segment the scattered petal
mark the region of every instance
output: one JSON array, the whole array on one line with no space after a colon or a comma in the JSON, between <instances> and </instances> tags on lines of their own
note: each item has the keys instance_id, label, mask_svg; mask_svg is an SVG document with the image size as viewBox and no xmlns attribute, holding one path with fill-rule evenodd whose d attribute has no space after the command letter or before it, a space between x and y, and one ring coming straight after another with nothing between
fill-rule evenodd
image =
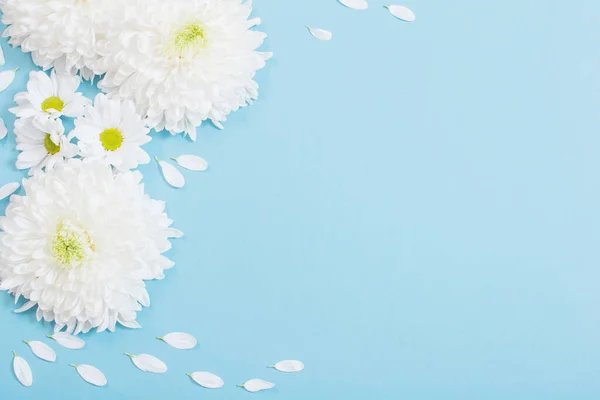
<instances>
[{"instance_id":1,"label":"scattered petal","mask_svg":"<svg viewBox=\"0 0 600 400\"><path fill-rule=\"evenodd\" d=\"M285 360L279 362L272 366L272 368L274 368L279 371L284 372L298 372L303 370L305 365L301 362L296 360Z\"/></svg>"},{"instance_id":2,"label":"scattered petal","mask_svg":"<svg viewBox=\"0 0 600 400\"><path fill-rule=\"evenodd\" d=\"M131 358L136 367L145 372L158 373L163 373L167 371L167 365L159 359L153 356L146 354L134 355L127 353L124 354Z\"/></svg>"},{"instance_id":3,"label":"scattered petal","mask_svg":"<svg viewBox=\"0 0 600 400\"><path fill-rule=\"evenodd\" d=\"M331 39L332 37L332 33L326 30L317 28L312 28L308 25L306 26L310 33L317 39L326 41Z\"/></svg>"},{"instance_id":4,"label":"scattered petal","mask_svg":"<svg viewBox=\"0 0 600 400\"><path fill-rule=\"evenodd\" d=\"M63 332L58 332L46 336L55 340L58 344L66 348L75 350L83 348L85 345L85 341L77 337L67 333Z\"/></svg>"},{"instance_id":5,"label":"scattered petal","mask_svg":"<svg viewBox=\"0 0 600 400\"><path fill-rule=\"evenodd\" d=\"M21 185L17 182L11 182L0 187L0 200L2 200L14 193L20 186Z\"/></svg>"},{"instance_id":6,"label":"scattered petal","mask_svg":"<svg viewBox=\"0 0 600 400\"><path fill-rule=\"evenodd\" d=\"M22 306L14 311L14 313L21 313L26 311L38 304L35 302L29 301Z\"/></svg>"},{"instance_id":7,"label":"scattered petal","mask_svg":"<svg viewBox=\"0 0 600 400\"><path fill-rule=\"evenodd\" d=\"M107 384L107 380L104 374L100 370L95 367L88 365L79 365L71 364L71 366L75 367L79 375L87 382L93 385L98 386L104 386Z\"/></svg>"},{"instance_id":8,"label":"scattered petal","mask_svg":"<svg viewBox=\"0 0 600 400\"><path fill-rule=\"evenodd\" d=\"M13 361L13 369L16 377L23 386L29 387L32 385L33 381L32 373L31 369L29 365L25 359L17 355L16 352L13 352L14 356Z\"/></svg>"},{"instance_id":9,"label":"scattered petal","mask_svg":"<svg viewBox=\"0 0 600 400\"><path fill-rule=\"evenodd\" d=\"M197 343L195 337L189 334L180 332L175 332L164 335L156 338L163 341L169 345L174 348L183 350L187 349L191 349L195 347Z\"/></svg>"},{"instance_id":10,"label":"scattered petal","mask_svg":"<svg viewBox=\"0 0 600 400\"><path fill-rule=\"evenodd\" d=\"M34 354L39 358L46 361L51 362L56 362L56 353L51 347L44 343L39 341L31 341L23 340L31 349Z\"/></svg>"},{"instance_id":11,"label":"scattered petal","mask_svg":"<svg viewBox=\"0 0 600 400\"><path fill-rule=\"evenodd\" d=\"M6 65L5 64L5 58L2 46L0 44L0 66Z\"/></svg>"},{"instance_id":12,"label":"scattered petal","mask_svg":"<svg viewBox=\"0 0 600 400\"><path fill-rule=\"evenodd\" d=\"M8 135L8 131L5 124L3 119L1 117L0 119L0 140L1 140Z\"/></svg>"},{"instance_id":13,"label":"scattered petal","mask_svg":"<svg viewBox=\"0 0 600 400\"><path fill-rule=\"evenodd\" d=\"M211 373L207 372L195 372L186 375L190 376L198 385L206 388L213 389L221 388L224 384L224 381L219 377Z\"/></svg>"},{"instance_id":14,"label":"scattered petal","mask_svg":"<svg viewBox=\"0 0 600 400\"><path fill-rule=\"evenodd\" d=\"M399 5L391 5L389 6L385 6L383 7L387 8L392 15L401 20L409 22L415 21L416 17L413 11L411 10L407 7Z\"/></svg>"},{"instance_id":15,"label":"scattered petal","mask_svg":"<svg viewBox=\"0 0 600 400\"><path fill-rule=\"evenodd\" d=\"M249 392L256 392L273 388L276 384L259 379L251 379L253 380L249 380L243 384L237 386L242 387Z\"/></svg>"},{"instance_id":16,"label":"scattered petal","mask_svg":"<svg viewBox=\"0 0 600 400\"><path fill-rule=\"evenodd\" d=\"M185 180L183 176L174 166L169 163L159 160L157 157L156 160L159 164L163 175L168 184L176 188L182 188L185 184Z\"/></svg>"},{"instance_id":17,"label":"scattered petal","mask_svg":"<svg viewBox=\"0 0 600 400\"><path fill-rule=\"evenodd\" d=\"M189 170L196 171L204 171L208 168L208 164L206 160L198 156L192 155L183 155L178 157L172 157L173 160L177 162L180 166Z\"/></svg>"},{"instance_id":18,"label":"scattered petal","mask_svg":"<svg viewBox=\"0 0 600 400\"><path fill-rule=\"evenodd\" d=\"M364 10L368 8L368 2L365 0L339 0L340 3L346 7L358 10Z\"/></svg>"},{"instance_id":19,"label":"scattered petal","mask_svg":"<svg viewBox=\"0 0 600 400\"><path fill-rule=\"evenodd\" d=\"M10 86L14 79L18 68L14 69L0 72L0 92L4 91L6 89Z\"/></svg>"}]
</instances>

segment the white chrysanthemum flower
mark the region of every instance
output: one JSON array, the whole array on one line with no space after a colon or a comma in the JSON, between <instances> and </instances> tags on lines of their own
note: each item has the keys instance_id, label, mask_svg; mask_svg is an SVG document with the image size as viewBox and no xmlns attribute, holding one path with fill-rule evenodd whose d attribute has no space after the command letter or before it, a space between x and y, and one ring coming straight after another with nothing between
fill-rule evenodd
<instances>
[{"instance_id":1,"label":"white chrysanthemum flower","mask_svg":"<svg viewBox=\"0 0 600 400\"><path fill-rule=\"evenodd\" d=\"M29 169L29 176L44 168L51 169L57 162L74 157L77 153L77 146L71 142L64 133L64 128L60 119L55 120L50 118L43 119L39 118L29 118L25 119L16 119L14 131L17 144L16 149L22 152L18 155L16 166L19 169Z\"/></svg>"},{"instance_id":2,"label":"white chrysanthemum flower","mask_svg":"<svg viewBox=\"0 0 600 400\"><path fill-rule=\"evenodd\" d=\"M102 37L106 24L110 20L109 11L115 2L108 0L62 0L58 1L38 0L0 0L0 8L3 13L2 22L8 26L4 32L2 37L10 37L9 43L14 46L20 46L24 52L31 52L34 63L45 69L56 67L59 71L74 74L80 71L81 75L86 79L93 77L93 66L97 59L96 41Z\"/></svg>"},{"instance_id":3,"label":"white chrysanthemum flower","mask_svg":"<svg viewBox=\"0 0 600 400\"><path fill-rule=\"evenodd\" d=\"M163 271L172 267L173 263L161 254L171 248L170 238L181 237L181 232L170 227L172 222L164 212L165 203L150 199L144 192L139 171L114 173L110 167L100 162L73 159L57 165L53 170L38 174L24 182L25 196L12 196L4 217L0 218L0 289L9 291L17 300L21 295L30 301L21 310L37 306L37 318L55 322L55 331L65 328L70 333L87 332L95 327L99 333L107 329L113 331L117 322L129 328L139 327L136 321L136 313L151 303L143 280L164 279Z\"/></svg>"},{"instance_id":4,"label":"white chrysanthemum flower","mask_svg":"<svg viewBox=\"0 0 600 400\"><path fill-rule=\"evenodd\" d=\"M103 94L98 94L94 101L94 105L86 108L84 116L75 120L75 128L69 136L78 138L81 157L104 160L109 164L122 171L136 168L140 164L146 164L150 162L150 157L140 146L150 141L149 130L142 119L136 111L134 104L130 100L109 99Z\"/></svg>"},{"instance_id":5,"label":"white chrysanthemum flower","mask_svg":"<svg viewBox=\"0 0 600 400\"><path fill-rule=\"evenodd\" d=\"M242 4L240 0L175 0L167 2L152 0L130 0L124 6L123 12L127 23L111 31L106 41L99 42L98 50L101 56L96 73L107 73L98 86L112 96L133 100L141 114L147 116L149 126L159 131L165 128L173 134L184 132L195 141L196 127L209 118L219 129L229 113L252 102L258 96L258 85L253 79L257 70L263 67L270 54L256 51L265 38L267 34L249 29L261 23L259 18L247 19L252 11L251 2Z\"/></svg>"},{"instance_id":6,"label":"white chrysanthemum flower","mask_svg":"<svg viewBox=\"0 0 600 400\"><path fill-rule=\"evenodd\" d=\"M46 119L49 117L54 118L58 118L63 115L67 117L78 117L83 114L84 108L91 102L79 92L76 92L81 80L78 76L63 74L59 74L53 69L49 77L45 72L39 71L32 71L27 85L27 92L21 92L15 95L14 101L19 105L9 110L19 118L28 118L32 117Z\"/></svg>"}]
</instances>

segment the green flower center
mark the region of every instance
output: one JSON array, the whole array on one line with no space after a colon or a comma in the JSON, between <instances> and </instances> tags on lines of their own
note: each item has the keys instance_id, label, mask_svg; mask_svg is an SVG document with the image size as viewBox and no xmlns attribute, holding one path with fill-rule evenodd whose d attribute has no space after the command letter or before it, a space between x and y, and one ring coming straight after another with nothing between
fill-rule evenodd
<instances>
[{"instance_id":1,"label":"green flower center","mask_svg":"<svg viewBox=\"0 0 600 400\"><path fill-rule=\"evenodd\" d=\"M61 148L60 144L56 144L52 141L51 136L50 134L46 134L46 135L44 139L44 144L45 148L48 153L48 154L53 155L59 152Z\"/></svg>"},{"instance_id":2,"label":"green flower center","mask_svg":"<svg viewBox=\"0 0 600 400\"><path fill-rule=\"evenodd\" d=\"M68 221L63 221L58 224L55 235L52 242L52 253L55 260L62 268L74 268L80 266L91 257L92 253L95 251L95 247L87 231L78 225Z\"/></svg>"},{"instance_id":3,"label":"green flower center","mask_svg":"<svg viewBox=\"0 0 600 400\"><path fill-rule=\"evenodd\" d=\"M46 99L42 102L41 107L44 112L48 112L52 109L60 112L64 109L64 104L63 100L56 96L53 96Z\"/></svg>"},{"instance_id":4,"label":"green flower center","mask_svg":"<svg viewBox=\"0 0 600 400\"><path fill-rule=\"evenodd\" d=\"M120 148L123 142L123 137L121 133L118 129L114 128L110 128L103 131L100 135L100 140L105 150L110 151L114 151Z\"/></svg>"},{"instance_id":5,"label":"green flower center","mask_svg":"<svg viewBox=\"0 0 600 400\"><path fill-rule=\"evenodd\" d=\"M173 45L176 53L179 58L181 58L186 55L192 55L206 46L207 42L205 29L198 23L191 23L174 33Z\"/></svg>"}]
</instances>

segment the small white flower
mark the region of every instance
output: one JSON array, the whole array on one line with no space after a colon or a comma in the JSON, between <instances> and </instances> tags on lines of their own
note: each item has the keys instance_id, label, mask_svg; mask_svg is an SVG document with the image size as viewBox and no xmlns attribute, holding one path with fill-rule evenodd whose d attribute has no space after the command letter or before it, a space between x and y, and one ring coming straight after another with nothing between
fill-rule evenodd
<instances>
[{"instance_id":1,"label":"small white flower","mask_svg":"<svg viewBox=\"0 0 600 400\"><path fill-rule=\"evenodd\" d=\"M85 107L91 102L79 92L76 91L80 83L80 77L63 74L57 74L55 70L52 70L50 76L41 71L31 71L27 85L27 92L21 92L15 95L14 101L19 105L9 110L19 118L27 118L34 117L43 119L47 119L48 117L57 118L63 115L74 118L82 115Z\"/></svg>"},{"instance_id":2,"label":"small white flower","mask_svg":"<svg viewBox=\"0 0 600 400\"><path fill-rule=\"evenodd\" d=\"M149 131L141 117L137 114L133 102L128 100L122 102L117 99L109 99L106 95L98 94L94 101L94 105L86 108L84 115L75 121L75 128L70 135L77 138L81 156L105 161L109 164L122 171L133 169L140 164L146 164L150 162L150 157L140 146L150 141Z\"/></svg>"},{"instance_id":3,"label":"small white flower","mask_svg":"<svg viewBox=\"0 0 600 400\"><path fill-rule=\"evenodd\" d=\"M17 145L17 150L21 151L17 159L16 166L19 169L29 169L29 175L33 175L37 171L44 168L49 169L53 168L56 163L65 159L74 157L77 153L77 146L70 142L69 138L64 135L64 128L60 119L55 120L50 118L43 119L39 118L29 118L25 119L18 119L15 123L14 133L15 133Z\"/></svg>"}]
</instances>

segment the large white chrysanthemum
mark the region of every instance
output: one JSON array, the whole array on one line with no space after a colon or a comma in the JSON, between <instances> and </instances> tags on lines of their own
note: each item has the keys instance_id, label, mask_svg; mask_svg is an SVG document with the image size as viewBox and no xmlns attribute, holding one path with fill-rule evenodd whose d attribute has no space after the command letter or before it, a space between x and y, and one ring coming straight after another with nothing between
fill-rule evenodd
<instances>
[{"instance_id":1,"label":"large white chrysanthemum","mask_svg":"<svg viewBox=\"0 0 600 400\"><path fill-rule=\"evenodd\" d=\"M257 98L259 86L253 79L257 70L263 67L270 54L256 51L266 37L264 33L249 29L261 22L258 18L248 19L252 9L251 2L242 4L240 0L173 0L168 2L153 0L129 0L123 7L122 14L127 23L111 30L105 41L99 41L98 51L102 55L95 72L107 74L98 86L111 95L133 100L142 115L147 115L149 126L159 131L165 128L173 134L184 132L195 141L196 127L208 118L219 128L227 115Z\"/></svg>"},{"instance_id":2,"label":"large white chrysanthemum","mask_svg":"<svg viewBox=\"0 0 600 400\"><path fill-rule=\"evenodd\" d=\"M89 162L73 159L57 165L53 170L38 174L24 182L25 196L13 196L0 223L0 289L7 290L18 299L21 295L30 301L22 309L37 306L37 318L55 322L55 331L64 328L70 333L87 332L96 327L97 331L114 330L117 322L129 328L139 327L135 314L150 303L144 280L164 278L163 271L172 267L173 263L161 254L171 248L169 238L181 236L181 232L168 227L173 223L164 212L164 203L149 198L144 192L140 172L126 172L114 174L110 167L98 162Z\"/></svg>"},{"instance_id":3,"label":"large white chrysanthemum","mask_svg":"<svg viewBox=\"0 0 600 400\"><path fill-rule=\"evenodd\" d=\"M10 37L9 43L15 46L20 46L24 52L31 52L33 60L37 65L45 69L56 67L59 72L75 73L79 70L85 79L90 79L93 75L92 68L97 58L96 41L102 37L107 21L110 21L109 12L116 1L108 0L0 0L0 8L3 13L2 22L8 26L2 37Z\"/></svg>"},{"instance_id":4,"label":"large white chrysanthemum","mask_svg":"<svg viewBox=\"0 0 600 400\"><path fill-rule=\"evenodd\" d=\"M140 164L146 164L150 162L150 157L140 146L150 141L149 130L142 119L137 113L133 102L129 100L109 99L103 94L98 94L94 101L94 105L86 108L84 116L75 120L75 128L70 135L77 138L81 157L103 160L122 171L136 168Z\"/></svg>"}]
</instances>

